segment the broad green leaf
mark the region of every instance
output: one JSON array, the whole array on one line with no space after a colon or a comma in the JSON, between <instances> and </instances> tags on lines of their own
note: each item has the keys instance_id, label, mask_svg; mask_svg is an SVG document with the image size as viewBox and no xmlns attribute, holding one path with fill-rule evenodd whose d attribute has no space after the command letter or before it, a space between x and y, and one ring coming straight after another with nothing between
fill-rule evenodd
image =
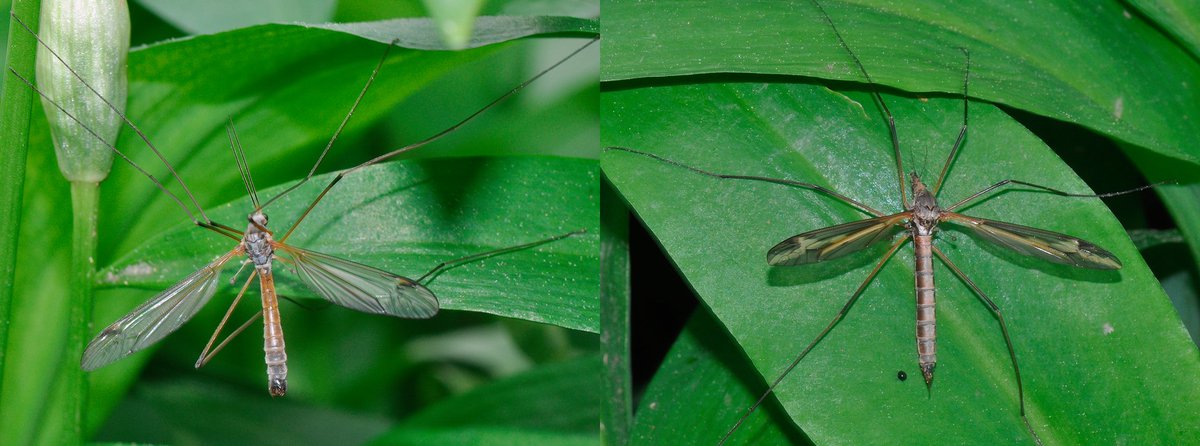
<instances>
[{"instance_id":1,"label":"broad green leaf","mask_svg":"<svg viewBox=\"0 0 1200 446\"><path fill-rule=\"evenodd\" d=\"M477 388L429 407L406 420L403 426L375 440L384 444L391 435L413 429L462 428L474 425L480 426L518 428L534 431L583 433L595 435L602 396L597 390L601 374L600 356L593 354L561 362L547 364Z\"/></svg>"},{"instance_id":2,"label":"broad green leaf","mask_svg":"<svg viewBox=\"0 0 1200 446\"><path fill-rule=\"evenodd\" d=\"M223 0L210 0L203 2L194 2L186 0L135 0L141 5L181 30L191 34L213 33L271 22L298 22L319 23L331 20L337 3L335 0L259 0L255 1Z\"/></svg>"},{"instance_id":3,"label":"broad green leaf","mask_svg":"<svg viewBox=\"0 0 1200 446\"><path fill-rule=\"evenodd\" d=\"M1200 4L1185 0L1130 0L1128 4L1144 15L1180 42L1181 45L1194 55L1200 54Z\"/></svg>"},{"instance_id":4,"label":"broad green leaf","mask_svg":"<svg viewBox=\"0 0 1200 446\"><path fill-rule=\"evenodd\" d=\"M493 0L488 2L484 11L489 15L553 15L596 18L600 17L600 3L593 0L557 0L553 2L546 2L542 0L509 0L502 2Z\"/></svg>"},{"instance_id":5,"label":"broad green leaf","mask_svg":"<svg viewBox=\"0 0 1200 446\"><path fill-rule=\"evenodd\" d=\"M686 328L673 345L662 365L642 395L631 444L646 445L669 444L709 444L724 435L740 410L750 407L761 396L763 384L735 344L723 332L723 327L706 311L701 310L693 313ZM768 399L756 415L739 428L741 437L759 445L808 444L775 399ZM693 417L697 414L728 418L729 423L697 423Z\"/></svg>"},{"instance_id":6,"label":"broad green leaf","mask_svg":"<svg viewBox=\"0 0 1200 446\"><path fill-rule=\"evenodd\" d=\"M61 349L47 347L64 345L67 335L69 295L68 282L69 273L70 207L62 204L70 202L69 185L61 178L44 119L35 119L30 130L30 147L26 167L27 174L22 207L21 231L17 251L17 274L13 284L14 294L8 351L11 362L6 366L4 392L0 400L0 410L6 414L0 418L0 443L32 444L41 424L34 422L42 417L55 418L53 409L63 401L49 398L57 370L66 362ZM52 443L59 433L55 431L43 439L43 444ZM40 108L33 111L35 117L40 116Z\"/></svg>"},{"instance_id":7,"label":"broad green leaf","mask_svg":"<svg viewBox=\"0 0 1200 446\"><path fill-rule=\"evenodd\" d=\"M434 37L436 30L442 29L440 24L436 25L425 19L396 19L377 22L310 25L312 27L346 32L383 43L395 41L401 46L414 49L435 50L472 48L532 35L560 33L595 33L596 23L592 20L570 17L481 17L474 19L476 28L470 36L455 37L455 41L447 43L443 39Z\"/></svg>"},{"instance_id":8,"label":"broad green leaf","mask_svg":"<svg viewBox=\"0 0 1200 446\"><path fill-rule=\"evenodd\" d=\"M1120 225L1100 201L1009 190L963 210L967 214L1072 234L1102 246L1124 261L1124 269L1113 271L1082 270L1022 257L945 223L936 243L1004 312L1020 363L1029 418L1046 443L1170 443L1197 436L1191 418L1200 408L1200 359L1172 307ZM775 393L792 418L814 442L843 444L918 443L936 437L947 443L1032 443L1018 416L1016 382L996 320L963 283L935 260L940 293L938 369L931 393L917 380L894 386L896 370L917 374L913 337L913 275L911 249L905 248L885 266L850 312L781 385ZM811 191L752 181L720 180L625 152L605 151L602 167L701 298L734 337L766 380L772 380L831 319L881 256L884 245L847 258L801 267L768 267L765 258L769 247L794 234L867 217L849 206ZM886 126L868 93L840 93L818 85L794 84L777 78L770 82L628 84L604 93L603 143L644 150L713 172L792 179L828 186L885 212L899 211L899 189ZM1088 188L1042 143L993 106L973 103L970 132L941 193L943 204L950 204L999 180L1015 178L1085 194ZM932 184L962 121L962 100L889 96L884 96L897 119L905 164ZM741 410L729 414L697 423L732 423Z\"/></svg>"},{"instance_id":9,"label":"broad green leaf","mask_svg":"<svg viewBox=\"0 0 1200 446\"><path fill-rule=\"evenodd\" d=\"M582 229L589 233L449 268L433 277L427 286L438 296L443 309L477 311L599 332L598 170L595 161L564 158L509 158L446 158L383 164L359 171L340 182L306 218L286 244L347 259L416 279L439 263L474 254L524 244ZM188 224L182 224L137 248L100 274L106 284L159 291L180 280L236 245L234 241ZM318 177L266 209L279 238L334 176L329 174ZM208 210L211 219L238 227L254 205L244 199ZM280 294L292 297L318 297L283 265L277 283ZM283 186L260 191L262 197L275 196ZM230 275L239 266L232 261L226 268ZM225 293L234 295L241 282Z\"/></svg>"},{"instance_id":10,"label":"broad green leaf","mask_svg":"<svg viewBox=\"0 0 1200 446\"><path fill-rule=\"evenodd\" d=\"M516 446L539 445L574 446L594 446L598 439L593 435L575 433L545 432L517 428L501 427L472 427L463 428L439 429L417 429L398 432L388 436L383 440L369 444L392 445L408 445L419 446L432 444L450 446Z\"/></svg>"},{"instance_id":11,"label":"broad green leaf","mask_svg":"<svg viewBox=\"0 0 1200 446\"><path fill-rule=\"evenodd\" d=\"M26 178L26 163L30 137L29 126L31 119L35 94L15 80L7 83L0 82L0 144L5 148L0 154L0 169L7 173L0 181L0 378L4 376L12 354L9 340L16 290L15 286L20 258L17 251L21 238L20 224L23 219L23 195ZM22 37L0 42L0 56L10 71L27 74L34 72L36 57L36 42L27 34ZM37 0L20 3L11 13L34 16L41 4ZM5 36L16 23L15 17L2 21L2 31ZM0 380L0 395L3 395L4 382ZM5 10L13 5L6 1L3 5ZM3 79L11 77L6 74Z\"/></svg>"},{"instance_id":12,"label":"broad green leaf","mask_svg":"<svg viewBox=\"0 0 1200 446\"><path fill-rule=\"evenodd\" d=\"M370 444L434 444L495 445L550 444L560 445L595 444L601 394L597 390L601 365L599 356L590 355L559 363L551 363L478 388L435 405L415 415L400 426L374 439Z\"/></svg>"},{"instance_id":13,"label":"broad green leaf","mask_svg":"<svg viewBox=\"0 0 1200 446\"><path fill-rule=\"evenodd\" d=\"M1195 164L1200 162L1200 151L1191 141L1200 131L1200 91L1191 87L1200 76L1200 64L1138 15L1130 14L1118 1L1045 1L1035 4L965 2L928 7L914 1L826 0L820 2L876 83L912 92L961 92L962 47L971 51L971 96L1080 125L1165 156ZM631 1L605 11L604 81L725 72L796 75L862 82L863 77L811 1L750 3L733 0Z\"/></svg>"},{"instance_id":14,"label":"broad green leaf","mask_svg":"<svg viewBox=\"0 0 1200 446\"><path fill-rule=\"evenodd\" d=\"M102 440L160 444L183 444L187 443L279 445L298 444L359 444L388 429L389 420L379 416L318 406L295 399L262 399L248 398L243 390L215 386L193 376L167 382L159 382L141 385L138 392L127 398L113 414L114 420L96 437Z\"/></svg>"},{"instance_id":15,"label":"broad green leaf","mask_svg":"<svg viewBox=\"0 0 1200 446\"><path fill-rule=\"evenodd\" d=\"M7 60L7 54L9 50L7 43L7 37L10 26L10 21L0 21L0 35L6 36L3 40L5 44L0 46L0 59ZM12 4L11 0L0 0L0 10L4 10L6 11L11 10ZM5 83L5 79L0 79L0 86ZM30 8L34 10L38 8Z\"/></svg>"}]
</instances>

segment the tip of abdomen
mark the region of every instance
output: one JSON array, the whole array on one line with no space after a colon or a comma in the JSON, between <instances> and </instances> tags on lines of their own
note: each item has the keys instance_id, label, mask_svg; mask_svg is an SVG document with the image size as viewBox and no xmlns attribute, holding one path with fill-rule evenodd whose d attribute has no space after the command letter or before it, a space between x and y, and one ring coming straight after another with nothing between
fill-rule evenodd
<instances>
[{"instance_id":1,"label":"tip of abdomen","mask_svg":"<svg viewBox=\"0 0 1200 446\"><path fill-rule=\"evenodd\" d=\"M271 379L269 385L269 391L272 397L280 397L286 395L287 386L286 381L281 379Z\"/></svg>"},{"instance_id":2,"label":"tip of abdomen","mask_svg":"<svg viewBox=\"0 0 1200 446\"><path fill-rule=\"evenodd\" d=\"M935 363L921 363L920 366L924 380L925 380L927 387L931 387L933 376L934 371Z\"/></svg>"}]
</instances>

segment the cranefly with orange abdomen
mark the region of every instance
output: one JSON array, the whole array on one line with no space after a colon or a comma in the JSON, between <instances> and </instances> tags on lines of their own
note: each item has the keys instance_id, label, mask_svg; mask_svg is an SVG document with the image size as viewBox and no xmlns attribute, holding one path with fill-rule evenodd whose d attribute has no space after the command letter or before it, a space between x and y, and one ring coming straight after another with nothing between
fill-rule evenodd
<instances>
[{"instance_id":1,"label":"cranefly with orange abdomen","mask_svg":"<svg viewBox=\"0 0 1200 446\"><path fill-rule=\"evenodd\" d=\"M450 127L428 138L396 149L338 173L288 229L278 238L267 228L268 220L264 208L310 179L346 125L382 67L392 46L388 47L309 174L292 186L265 202L259 200L245 156L231 119L227 127L229 139L245 187L254 206L245 231L211 220L172 166L144 133L39 38L39 45L70 71L78 82L99 99L125 123L164 164L185 195L173 194L156 178L130 159L109 141L80 122L81 127L150 180L182 208L194 224L237 242L236 246L204 267L178 282L102 330L88 345L81 359L82 369L94 370L148 347L177 329L194 316L217 291L221 267L245 254L244 266L254 267L197 361L197 367L204 365L235 336L262 316L264 324L264 349L269 391L273 396L283 396L287 389L287 357L275 286L273 261L278 260L292 267L303 283L317 295L335 304L363 312L409 318L428 318L438 314L438 299L420 281L449 266L491 255L530 247L581 233L576 231L524 244L467 256L441 263L416 281L362 264L289 245L287 239L310 212L344 176L441 139L491 109L594 43L595 38ZM256 277L260 281L262 309L213 347L231 313ZM37 90L51 105L77 123L78 119L57 100ZM33 83L20 73L10 69L12 74L36 90ZM37 37L32 28L24 29Z\"/></svg>"}]
</instances>

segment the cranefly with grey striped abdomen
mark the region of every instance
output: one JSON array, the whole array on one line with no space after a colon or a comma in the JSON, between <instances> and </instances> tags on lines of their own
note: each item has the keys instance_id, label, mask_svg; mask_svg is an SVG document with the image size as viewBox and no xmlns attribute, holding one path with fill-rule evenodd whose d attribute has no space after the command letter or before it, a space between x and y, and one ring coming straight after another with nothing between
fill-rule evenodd
<instances>
[{"instance_id":1,"label":"cranefly with grey striped abdomen","mask_svg":"<svg viewBox=\"0 0 1200 446\"><path fill-rule=\"evenodd\" d=\"M36 37L41 47L67 68L78 82L97 97L129 127L162 162L184 192L183 196L172 193L156 178L79 120L62 105L67 99L49 97L23 75L10 68L12 74L38 92L49 105L60 111L136 169L183 209L193 224L238 242L231 250L133 310L101 331L88 345L81 360L81 368L91 371L107 365L152 345L177 329L193 317L217 291L221 269L231 260L244 255L243 267L253 267L196 363L196 368L204 365L234 337L261 317L264 325L264 352L270 395L281 396L287 392L287 357L275 286L273 262L277 260L291 266L304 284L322 298L335 304L362 312L417 319L434 317L440 309L438 299L420 282L448 266L501 253L528 248L581 233L576 231L528 243L461 257L441 263L415 281L369 266L289 245L287 239L310 212L344 176L441 139L520 91L592 44L592 40L448 128L428 138L396 149L338 173L280 237L269 229L265 208L312 178L375 79L393 45L389 45L347 113L308 175L269 200L260 201L231 118L227 126L228 136L245 188L255 209L248 215L246 231L211 220L173 167L135 124L101 95L18 17L13 16L18 24ZM259 279L262 309L217 344L225 324L255 278Z\"/></svg>"}]
</instances>

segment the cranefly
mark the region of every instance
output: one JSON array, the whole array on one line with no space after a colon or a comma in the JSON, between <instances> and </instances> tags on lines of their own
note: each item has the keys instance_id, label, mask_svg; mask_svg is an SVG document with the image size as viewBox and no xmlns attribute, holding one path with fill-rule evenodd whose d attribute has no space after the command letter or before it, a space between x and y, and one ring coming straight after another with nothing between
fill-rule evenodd
<instances>
[{"instance_id":1,"label":"cranefly","mask_svg":"<svg viewBox=\"0 0 1200 446\"><path fill-rule=\"evenodd\" d=\"M723 445L800 362L841 320L889 259L911 238L914 245L914 280L916 295L916 347L919 367L927 387L932 385L937 358L936 352L935 283L932 257L936 256L972 289L998 320L1016 378L1020 416L1029 435L1040 445L1041 440L1026 417L1023 386L1015 352L1003 314L996 304L932 243L940 222L949 222L967 227L984 239L1021 254L1057 263L1092 269L1118 269L1122 264L1113 254L1087 241L1067 235L1025 226L963 215L954 211L979 200L993 191L1009 185L1020 185L1068 197L1106 197L1144 190L1150 186L1109 194L1074 194L1036 184L1010 179L997 182L951 205L943 207L937 203L937 195L967 134L969 111L968 91L970 72L970 53L963 48L964 59L962 124L957 137L932 188L927 186L915 172L905 175L894 117L876 88L870 91L884 113L891 139L898 183L901 212L885 213L827 187L804 182L756 176L713 173L647 152L621 147L610 147L606 149L636 154L714 178L762 181L809 189L846 203L871 216L871 218L813 230L785 239L767 251L767 263L774 266L796 266L836 259L862 250L884 240L891 241L891 246L832 319L770 384L765 392L728 430L720 440ZM813 2L869 85L876 85L869 74L821 6ZM903 381L907 376L901 371L896 377Z\"/></svg>"},{"instance_id":2,"label":"cranefly","mask_svg":"<svg viewBox=\"0 0 1200 446\"><path fill-rule=\"evenodd\" d=\"M286 241L299 224L339 181L349 174L441 139L513 95L594 43L597 39L592 40L450 127L432 136L376 157L338 173L280 238L267 228L268 220L264 208L311 179L374 81L395 42L389 45L346 115L312 168L304 178L265 202L260 201L232 121L227 126L229 140L245 186L255 209L248 215L245 232L214 221L208 217L178 173L138 127L73 69L39 37L38 42L89 91L104 102L160 159L185 193L186 200L166 189L160 181L134 162L107 140L89 128L51 97L39 90L41 96L145 176L185 211L194 224L236 241L236 246L204 267L165 290L102 330L88 345L80 362L84 370L94 370L148 347L177 329L197 313L215 293L219 283L219 274L225 263L245 255L244 267L252 264L253 269L196 363L197 367L202 366L231 339L260 317L264 320L264 349L269 391L273 396L285 395L287 387L287 359L274 282L273 261L278 260L290 265L304 284L318 295L335 304L363 312L407 318L430 318L440 310L437 297L419 282L447 266L492 255L531 247L581 233L576 231L524 244L467 256L441 263L418 279L414 280L351 261L289 245ZM263 308L214 348L214 343L232 312L255 278L259 279ZM11 68L15 76L35 89L34 84ZM38 36L14 15L17 22L31 34Z\"/></svg>"}]
</instances>

